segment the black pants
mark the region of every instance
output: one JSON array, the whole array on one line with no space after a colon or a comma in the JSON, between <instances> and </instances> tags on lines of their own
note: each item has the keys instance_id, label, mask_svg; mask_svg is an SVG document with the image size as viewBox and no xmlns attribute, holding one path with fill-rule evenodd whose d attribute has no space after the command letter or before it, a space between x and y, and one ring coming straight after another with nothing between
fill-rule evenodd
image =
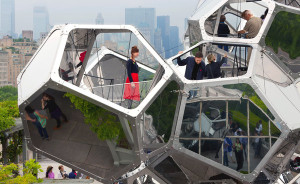
<instances>
[{"instance_id":1,"label":"black pants","mask_svg":"<svg viewBox=\"0 0 300 184\"><path fill-rule=\"evenodd\" d=\"M55 116L57 115L51 117L54 118L56 120L57 124L57 128L59 128L61 126L61 122L60 118L61 116L66 123L68 121L67 118L63 112L59 109L60 113L60 116Z\"/></svg>"},{"instance_id":2,"label":"black pants","mask_svg":"<svg viewBox=\"0 0 300 184\"><path fill-rule=\"evenodd\" d=\"M239 151L235 151L235 153L237 164L237 169L236 170L238 171L243 168L243 164L244 160L243 155L243 150Z\"/></svg>"}]
</instances>

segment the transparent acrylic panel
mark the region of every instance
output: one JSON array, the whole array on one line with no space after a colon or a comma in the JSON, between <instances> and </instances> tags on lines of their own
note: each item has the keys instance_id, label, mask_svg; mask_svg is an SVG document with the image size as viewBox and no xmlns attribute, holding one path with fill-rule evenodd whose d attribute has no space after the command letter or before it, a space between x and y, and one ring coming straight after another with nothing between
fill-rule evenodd
<instances>
[{"instance_id":1,"label":"transparent acrylic panel","mask_svg":"<svg viewBox=\"0 0 300 184\"><path fill-rule=\"evenodd\" d=\"M153 55L145 46L134 34L127 30L102 30L80 29L75 29L70 32L59 71L62 79L75 85L79 86L89 92L111 101L126 108L132 109L137 107L144 99L152 88L159 82L164 72L159 63ZM129 75L128 70L129 58L131 58L131 49L133 46L137 46L139 50L139 55L136 59L137 71L131 72ZM133 79L133 84L130 84L131 78ZM156 79L156 83L154 84L152 79ZM155 71L160 70L159 75ZM84 70L82 78L81 75Z\"/></svg>"},{"instance_id":2,"label":"transparent acrylic panel","mask_svg":"<svg viewBox=\"0 0 300 184\"><path fill-rule=\"evenodd\" d=\"M216 11L206 19L205 24L205 29L207 34L211 36L230 37L238 37L238 31L242 30L244 27L247 21L245 20L241 17L241 13L246 10L251 10L253 14L255 17L259 17L263 20L264 20L266 15L267 15L267 4L263 2L241 2L239 3L234 3L226 4L222 7L220 8L221 10L221 14L218 14L219 10ZM220 18L221 15L225 15L226 20L221 22L221 19L218 23L217 21L219 17ZM216 29L217 24L218 24L218 29ZM225 9L224 6L228 6ZM229 29L229 34L228 32Z\"/></svg>"},{"instance_id":3,"label":"transparent acrylic panel","mask_svg":"<svg viewBox=\"0 0 300 184\"><path fill-rule=\"evenodd\" d=\"M248 69L248 62L250 58L252 51L249 46L245 45L226 44L222 43L219 44L215 43L203 43L196 46L186 51L176 58L174 58L172 62L175 66L180 75L184 77L189 80L203 80L221 78L235 77L244 75ZM202 53L203 57L200 56L198 59L196 56L197 52Z\"/></svg>"},{"instance_id":4,"label":"transparent acrylic panel","mask_svg":"<svg viewBox=\"0 0 300 184\"><path fill-rule=\"evenodd\" d=\"M265 41L266 46L274 51L279 59L294 73L297 74L300 72L300 46L299 44L300 40L299 31L292 31L295 30L299 30L300 28L299 23L300 15L295 14L288 12L281 11L276 15L267 35Z\"/></svg>"},{"instance_id":5,"label":"transparent acrylic panel","mask_svg":"<svg viewBox=\"0 0 300 184\"><path fill-rule=\"evenodd\" d=\"M66 162L68 167L76 166L82 170L99 176L105 178L109 172L116 172L133 162L134 156L131 154L132 150L127 140L119 120L118 116L69 93L66 93L56 90L49 89L44 92L48 96L41 95L28 105L32 108L36 110L42 115L48 118L43 129L40 122L31 120L27 122L29 133L33 146L42 151ZM112 152L117 152L121 149L125 151L126 161L122 163L121 158L119 166L113 164L117 161L113 156ZM27 114L33 119L37 119L37 115L32 114L32 110L27 108ZM111 150L106 141L111 140L113 149ZM41 108L41 99L44 99L44 108Z\"/></svg>"},{"instance_id":6,"label":"transparent acrylic panel","mask_svg":"<svg viewBox=\"0 0 300 184\"><path fill-rule=\"evenodd\" d=\"M180 89L179 85L175 81L171 81L162 92L150 106L144 114L143 121L143 127L142 132L144 145L147 147L148 145L160 143L168 143L171 134L178 98L178 93L174 92Z\"/></svg>"}]
</instances>

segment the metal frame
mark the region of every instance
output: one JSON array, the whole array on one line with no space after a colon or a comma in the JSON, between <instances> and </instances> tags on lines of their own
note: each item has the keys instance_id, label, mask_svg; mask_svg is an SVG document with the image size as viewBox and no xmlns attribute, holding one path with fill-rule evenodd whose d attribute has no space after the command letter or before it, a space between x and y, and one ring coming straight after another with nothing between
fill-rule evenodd
<instances>
[{"instance_id":1,"label":"metal frame","mask_svg":"<svg viewBox=\"0 0 300 184\"><path fill-rule=\"evenodd\" d=\"M281 11L287 11L300 14L299 9L277 3L271 0L261 0L269 6L269 13L257 37L250 39L228 38L214 37L207 35L204 26L206 19L221 8L225 11L233 11L226 6L230 3L246 2L246 0L210 0L216 3L213 7L204 7L208 10L205 15L201 15L201 10L206 2L200 1L194 15L189 19L194 22L199 22L199 27L201 31L201 41L195 45L185 50L185 54L202 44L211 43L249 46L253 48L247 72L245 75L236 77L214 79L210 80L192 81L187 80L178 70L172 61L182 55L177 55L165 61L159 56L152 47L134 27L125 25L116 26L102 25L65 25L55 26L31 60L26 66L18 77L19 93L19 105L25 132L25 139L31 149L66 165L82 171L82 169L41 150L33 145L30 136L28 127L25 120L24 111L25 106L29 104L41 94L49 88L74 94L92 103L116 114L120 119L127 138L132 148L134 159L132 163L117 172L112 174L107 178L101 178L87 171L83 172L104 183L111 183L121 179L132 183L138 176L145 175L150 175L162 183L169 183L165 179L154 172L152 172L151 167L159 163L168 156L174 157L174 161L180 162L178 165L190 180L194 181L196 169L201 169L201 166L206 166L211 168L212 172L207 174L224 173L242 182L249 183L253 182L261 171L263 171L276 179L276 174L268 173L266 169L268 165L284 145L287 140L292 145L299 146L299 140L292 140L291 136L300 129L300 123L295 123L295 119L300 119L300 111L296 108L300 107L300 96L296 84L300 79L296 80L299 76L295 76L271 51L266 50L264 40L267 33L276 14ZM254 170L248 174L242 174L235 171L203 156L186 149L180 143L180 134L184 112L187 101L187 95L189 91L196 88L200 89L231 84L245 83L250 85L265 104L276 119L269 121L269 129L271 122L281 130L281 135ZM81 29L94 30L111 33L116 32L130 32L135 35L138 39L159 63L164 72L159 71L157 75L161 79L156 81L148 95L136 109L127 109L108 100L88 92L81 88L65 81L60 78L58 71L69 34L73 29ZM149 145L144 145L142 140L143 136L141 132L141 119L143 114L172 80L179 84L180 88L178 100L170 138L167 143L154 145L151 153L148 154L143 151ZM41 69L35 66L35 58L39 56L44 46L56 31L60 32L59 45L56 51L55 60L49 61L52 65L49 68L49 76L45 80L37 81L39 88L33 92L26 92L28 86L24 78L28 73L28 69L33 66L35 70ZM281 70L293 83L286 86L282 86L255 74L257 64L262 61L259 58L262 51L272 60L273 64ZM194 169L187 169L186 165L182 163L185 158L193 160L196 165ZM280 163L280 170L288 161L289 157L293 150L290 150L286 159L282 159ZM101 53L102 58L106 53L111 53L121 58L125 59L127 58L111 51ZM191 41L189 35L185 35L185 47ZM79 79L76 85L79 85L80 79L86 71L81 70ZM200 102L219 99L207 98L202 98ZM248 131L248 152L249 150L249 139L256 136L250 136ZM127 122L132 122L131 131ZM228 127L228 114L225 121ZM268 138L272 138L269 130ZM87 58L83 63L88 64ZM271 88L272 92L266 93ZM186 32L190 34L190 29ZM230 100L229 96L226 100Z\"/></svg>"}]
</instances>

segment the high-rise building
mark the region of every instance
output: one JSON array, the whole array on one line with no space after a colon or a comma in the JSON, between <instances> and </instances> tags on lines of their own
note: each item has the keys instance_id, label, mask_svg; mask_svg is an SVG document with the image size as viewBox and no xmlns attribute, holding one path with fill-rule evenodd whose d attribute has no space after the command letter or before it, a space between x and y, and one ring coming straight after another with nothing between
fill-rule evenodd
<instances>
[{"instance_id":1,"label":"high-rise building","mask_svg":"<svg viewBox=\"0 0 300 184\"><path fill-rule=\"evenodd\" d=\"M98 13L95 23L99 25L103 25L104 23L104 19L101 13Z\"/></svg>"},{"instance_id":2,"label":"high-rise building","mask_svg":"<svg viewBox=\"0 0 300 184\"><path fill-rule=\"evenodd\" d=\"M0 51L0 87L8 85L8 76L9 66L8 68L9 60L9 53L5 51L1 50Z\"/></svg>"},{"instance_id":3,"label":"high-rise building","mask_svg":"<svg viewBox=\"0 0 300 184\"><path fill-rule=\"evenodd\" d=\"M100 46L104 44L105 40L104 35L106 34L104 33L99 33L101 34L97 35L97 42L99 45ZM103 25L104 23L104 19L101 13L98 13L97 17L96 18L95 23L99 25ZM109 35L107 33L106 35L109 37ZM107 39L109 40L111 38Z\"/></svg>"},{"instance_id":4,"label":"high-rise building","mask_svg":"<svg viewBox=\"0 0 300 184\"><path fill-rule=\"evenodd\" d=\"M188 18L185 18L184 22L185 20L184 25L184 30L185 32L188 28Z\"/></svg>"},{"instance_id":5,"label":"high-rise building","mask_svg":"<svg viewBox=\"0 0 300 184\"><path fill-rule=\"evenodd\" d=\"M31 42L33 39L33 31L31 30L23 30L22 33L22 38L25 39L29 39Z\"/></svg>"},{"instance_id":6,"label":"high-rise building","mask_svg":"<svg viewBox=\"0 0 300 184\"><path fill-rule=\"evenodd\" d=\"M165 52L165 58L170 58L172 55L170 45L170 16L158 16L157 19L157 28L161 30L162 42Z\"/></svg>"},{"instance_id":7,"label":"high-rise building","mask_svg":"<svg viewBox=\"0 0 300 184\"><path fill-rule=\"evenodd\" d=\"M1 26L0 35L1 37L9 35L9 36L16 37L15 30L15 0L1 0L1 15L0 13L1 19Z\"/></svg>"},{"instance_id":8,"label":"high-rise building","mask_svg":"<svg viewBox=\"0 0 300 184\"><path fill-rule=\"evenodd\" d=\"M49 31L50 27L49 20L49 16L48 11L46 7L34 7L33 14L33 26L34 40L36 40L40 39L41 32L42 33L46 33Z\"/></svg>"},{"instance_id":9,"label":"high-rise building","mask_svg":"<svg viewBox=\"0 0 300 184\"><path fill-rule=\"evenodd\" d=\"M179 49L181 49L180 41L179 36L179 28L176 26L171 26L170 29L170 46L172 50L171 49L172 56L176 55L179 51Z\"/></svg>"},{"instance_id":10,"label":"high-rise building","mask_svg":"<svg viewBox=\"0 0 300 184\"><path fill-rule=\"evenodd\" d=\"M158 52L161 57L165 58L164 47L163 49L162 40L161 31L158 27L155 31L154 38L154 47L157 52Z\"/></svg>"},{"instance_id":11,"label":"high-rise building","mask_svg":"<svg viewBox=\"0 0 300 184\"><path fill-rule=\"evenodd\" d=\"M156 17L156 13L155 8L126 8L125 11L125 24L132 25L134 26L142 32L142 34L144 34L141 30L149 31L150 33L150 40L147 41L150 41L153 45L154 41L154 35L156 22L155 17Z\"/></svg>"}]
</instances>

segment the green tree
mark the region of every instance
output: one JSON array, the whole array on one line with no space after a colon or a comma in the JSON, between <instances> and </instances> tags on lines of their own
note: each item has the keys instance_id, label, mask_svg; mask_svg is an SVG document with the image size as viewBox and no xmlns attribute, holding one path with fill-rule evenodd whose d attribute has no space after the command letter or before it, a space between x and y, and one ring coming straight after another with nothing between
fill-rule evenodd
<instances>
[{"instance_id":1,"label":"green tree","mask_svg":"<svg viewBox=\"0 0 300 184\"><path fill-rule=\"evenodd\" d=\"M0 87L0 102L7 101L17 101L18 97L17 98L18 93L17 88L10 86L3 86L5 87Z\"/></svg>"},{"instance_id":2,"label":"green tree","mask_svg":"<svg viewBox=\"0 0 300 184\"><path fill-rule=\"evenodd\" d=\"M9 145L7 145L6 138L3 132L15 126L15 118L19 117L19 111L17 101L17 88L10 86L5 86L0 88L0 137L1 145L2 143L4 149L2 151L2 159L0 160L7 162L14 162L16 159L17 155L21 153L22 151L22 138L23 134L21 132L17 132L12 135L12 139L9 143Z\"/></svg>"},{"instance_id":3,"label":"green tree","mask_svg":"<svg viewBox=\"0 0 300 184\"><path fill-rule=\"evenodd\" d=\"M16 174L19 170L18 166L15 164L5 165L7 166L0 165L0 183L11 184L22 184L37 183L41 183L42 181L42 179L37 179L37 177L36 177L39 172L43 172L39 163L35 162L35 160L28 160L30 161L26 161L25 166L23 169L23 176L17 175Z\"/></svg>"}]
</instances>

